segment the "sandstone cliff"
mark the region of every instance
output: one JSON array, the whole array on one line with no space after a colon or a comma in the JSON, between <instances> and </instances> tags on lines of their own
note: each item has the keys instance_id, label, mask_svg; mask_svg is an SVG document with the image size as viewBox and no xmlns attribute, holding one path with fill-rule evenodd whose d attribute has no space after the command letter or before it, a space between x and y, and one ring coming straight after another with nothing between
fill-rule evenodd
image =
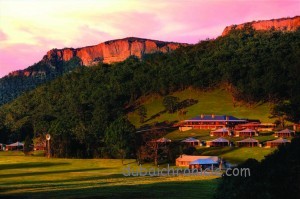
<instances>
[{"instance_id":1,"label":"sandstone cliff","mask_svg":"<svg viewBox=\"0 0 300 199\"><path fill-rule=\"evenodd\" d=\"M224 30L222 34L222 36L228 35L231 30L237 30L242 29L246 26L250 26L255 30L261 30L265 31L270 30L291 31L294 31L300 28L300 16L296 16L292 18L284 18L268 20L255 21L236 25L227 26Z\"/></svg>"},{"instance_id":2,"label":"sandstone cliff","mask_svg":"<svg viewBox=\"0 0 300 199\"><path fill-rule=\"evenodd\" d=\"M175 43L171 42L165 42L131 37L117 40L108 41L97 45L74 49L75 48L55 49L51 50L46 53L48 54L44 56L43 60L57 59L67 61L75 56L79 57L82 61L84 65L88 66L98 62L109 63L107 64L123 61L130 56L135 56L141 59L143 55L157 52L161 52L165 53L176 49L181 46L186 44Z\"/></svg>"}]
</instances>

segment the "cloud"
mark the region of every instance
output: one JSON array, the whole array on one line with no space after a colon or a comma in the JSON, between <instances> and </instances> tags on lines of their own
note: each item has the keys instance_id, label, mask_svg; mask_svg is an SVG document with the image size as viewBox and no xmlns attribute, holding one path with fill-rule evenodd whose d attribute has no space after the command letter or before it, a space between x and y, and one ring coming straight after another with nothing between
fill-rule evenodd
<instances>
[{"instance_id":1,"label":"cloud","mask_svg":"<svg viewBox=\"0 0 300 199\"><path fill-rule=\"evenodd\" d=\"M133 36L168 41L195 43L202 39L210 38L214 38L220 35L225 27L232 24L237 24L255 20L260 20L285 17L289 16L291 17L299 14L300 1L288 0L213 0L209 1L199 0L185 0L187 1L173 0L159 1L159 0L129 1L98 1L94 0L84 1L76 0L76 3L71 3L67 0L62 0L59 5L49 0L42 1L32 0L27 0L26 2L16 1L0 1L0 76L17 69L22 69L40 60L47 51L53 48L76 47L80 47L97 44L103 41Z\"/></svg>"},{"instance_id":2,"label":"cloud","mask_svg":"<svg viewBox=\"0 0 300 199\"><path fill-rule=\"evenodd\" d=\"M156 13L151 13L147 11L121 11L123 12L103 13L89 14L82 17L92 25L92 26L97 27L98 31L107 32L116 39L126 37L132 36L141 37L150 37L154 34L160 31L163 27L163 21L161 21L159 15Z\"/></svg>"},{"instance_id":3,"label":"cloud","mask_svg":"<svg viewBox=\"0 0 300 199\"><path fill-rule=\"evenodd\" d=\"M273 1L233 1L229 0L219 1L207 1L203 3L191 0L192 1L185 1L184 5L179 1L175 1L169 5L169 9L163 10L159 10L162 14L165 20L165 27L181 27L176 30L171 31L164 31L167 35L169 32L169 38L173 40L181 38L179 41L184 41L194 43L207 37L214 38L220 35L226 26L234 24L238 24L255 20L265 20L274 18L278 18L297 15L299 11L300 3L299 1L279 1L281 0ZM161 37L158 33L156 36Z\"/></svg>"},{"instance_id":4,"label":"cloud","mask_svg":"<svg viewBox=\"0 0 300 199\"><path fill-rule=\"evenodd\" d=\"M7 36L1 29L0 31L0 42L4 41L5 39L6 41L8 37Z\"/></svg>"},{"instance_id":5,"label":"cloud","mask_svg":"<svg viewBox=\"0 0 300 199\"><path fill-rule=\"evenodd\" d=\"M162 29L163 25L163 23L161 22L156 14L149 13L133 12L120 12L118 13L107 16L109 19L108 23L109 22L113 27L119 31L119 34L126 36L130 36L145 37L150 36L156 32L158 32Z\"/></svg>"},{"instance_id":6,"label":"cloud","mask_svg":"<svg viewBox=\"0 0 300 199\"><path fill-rule=\"evenodd\" d=\"M39 46L24 44L16 44L9 47L3 48L0 49L1 53L0 54L0 77L2 77L15 70L22 69L27 67L39 61L42 57L45 52L41 51L40 47Z\"/></svg>"},{"instance_id":7,"label":"cloud","mask_svg":"<svg viewBox=\"0 0 300 199\"><path fill-rule=\"evenodd\" d=\"M73 41L68 44L70 46L75 48L80 47L86 46L95 45L102 42L109 40L114 39L114 37L108 33L97 29L96 28L92 28L88 25L83 25L79 27L75 33Z\"/></svg>"}]
</instances>

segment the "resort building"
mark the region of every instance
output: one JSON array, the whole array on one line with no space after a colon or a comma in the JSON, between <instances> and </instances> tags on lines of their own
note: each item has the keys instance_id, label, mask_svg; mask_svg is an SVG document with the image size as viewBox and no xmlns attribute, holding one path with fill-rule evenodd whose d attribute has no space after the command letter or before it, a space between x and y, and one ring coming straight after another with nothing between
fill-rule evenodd
<instances>
[{"instance_id":1,"label":"resort building","mask_svg":"<svg viewBox=\"0 0 300 199\"><path fill-rule=\"evenodd\" d=\"M7 151L10 150L23 150L24 144L20 142L17 142L12 144L6 145L6 149Z\"/></svg>"},{"instance_id":2,"label":"resort building","mask_svg":"<svg viewBox=\"0 0 300 199\"><path fill-rule=\"evenodd\" d=\"M284 145L291 142L292 141L282 138L280 138L275 140L269 141L266 142L266 146L267 148L278 147L280 145Z\"/></svg>"},{"instance_id":3,"label":"resort building","mask_svg":"<svg viewBox=\"0 0 300 199\"><path fill-rule=\"evenodd\" d=\"M251 138L246 138L246 139L239 141L237 141L237 146L240 147L255 147L259 146L259 141L255 139Z\"/></svg>"},{"instance_id":4,"label":"resort building","mask_svg":"<svg viewBox=\"0 0 300 199\"><path fill-rule=\"evenodd\" d=\"M285 129L277 132L275 132L274 136L277 137L291 137L295 135L295 131L293 131L289 129Z\"/></svg>"},{"instance_id":5,"label":"resort building","mask_svg":"<svg viewBox=\"0 0 300 199\"><path fill-rule=\"evenodd\" d=\"M158 139L153 142L160 143L164 143L173 142L171 140L163 137L163 138Z\"/></svg>"},{"instance_id":6,"label":"resort building","mask_svg":"<svg viewBox=\"0 0 300 199\"><path fill-rule=\"evenodd\" d=\"M199 146L200 144L200 140L190 137L191 138L187 138L181 141L181 142L186 144L190 146Z\"/></svg>"},{"instance_id":7,"label":"resort building","mask_svg":"<svg viewBox=\"0 0 300 199\"><path fill-rule=\"evenodd\" d=\"M203 159L208 159L208 158L215 162L218 162L219 164L219 157L217 156L201 156L185 155L184 154L182 155L176 159L176 166L182 166L189 167L190 163L196 160Z\"/></svg>"},{"instance_id":8,"label":"resort building","mask_svg":"<svg viewBox=\"0 0 300 199\"><path fill-rule=\"evenodd\" d=\"M210 158L205 158L207 159L199 159L192 161L189 165L189 169L196 169L201 170L202 168L202 171L208 168L211 169L212 167L215 168L219 167L219 162L215 161L214 160Z\"/></svg>"},{"instance_id":9,"label":"resort building","mask_svg":"<svg viewBox=\"0 0 300 199\"><path fill-rule=\"evenodd\" d=\"M258 134L256 130L250 129L246 128L248 129L246 129L239 131L235 131L235 136L238 137L247 137L258 136Z\"/></svg>"},{"instance_id":10,"label":"resort building","mask_svg":"<svg viewBox=\"0 0 300 199\"><path fill-rule=\"evenodd\" d=\"M231 130L230 130L227 128L221 128L210 132L210 136L214 136L221 137L230 136L232 135Z\"/></svg>"},{"instance_id":11,"label":"resort building","mask_svg":"<svg viewBox=\"0 0 300 199\"><path fill-rule=\"evenodd\" d=\"M186 131L192 129L204 129L215 130L221 128L233 128L235 125L244 123L248 122L246 120L235 118L237 117L222 115L217 115L211 114L213 115L202 115L192 118L188 120L181 121L179 124L179 130L182 131Z\"/></svg>"},{"instance_id":12,"label":"resort building","mask_svg":"<svg viewBox=\"0 0 300 199\"><path fill-rule=\"evenodd\" d=\"M34 144L34 151L46 150L46 142L42 143L38 143Z\"/></svg>"},{"instance_id":13,"label":"resort building","mask_svg":"<svg viewBox=\"0 0 300 199\"><path fill-rule=\"evenodd\" d=\"M250 123L243 124L239 124L235 126L235 130L238 131L245 129L251 129L257 131L274 131L274 129L276 126L276 125L272 123L268 123L252 122L248 122Z\"/></svg>"},{"instance_id":14,"label":"resort building","mask_svg":"<svg viewBox=\"0 0 300 199\"><path fill-rule=\"evenodd\" d=\"M300 124L296 124L296 122L293 126L293 130L296 131L300 131Z\"/></svg>"},{"instance_id":15,"label":"resort building","mask_svg":"<svg viewBox=\"0 0 300 199\"><path fill-rule=\"evenodd\" d=\"M221 137L214 140L210 141L208 141L206 142L206 146L209 147L218 147L229 146L229 140L228 140L224 138Z\"/></svg>"}]
</instances>

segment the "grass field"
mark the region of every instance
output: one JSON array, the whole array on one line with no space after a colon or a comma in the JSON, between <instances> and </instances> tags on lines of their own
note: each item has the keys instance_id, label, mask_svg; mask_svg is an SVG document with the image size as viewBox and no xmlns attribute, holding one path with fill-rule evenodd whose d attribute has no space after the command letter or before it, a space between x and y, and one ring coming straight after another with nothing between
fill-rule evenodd
<instances>
[{"instance_id":1,"label":"grass field","mask_svg":"<svg viewBox=\"0 0 300 199\"><path fill-rule=\"evenodd\" d=\"M180 141L188 137L193 137L198 139L201 141L206 141L215 139L218 137L211 137L210 135L210 131L208 130L203 130L193 129L186 131L179 131L178 129L170 132L165 136L173 141ZM258 141L261 143L263 143L267 141L277 139L273 136L273 132L268 132L266 133L260 133L259 136L256 136L252 138L259 140ZM227 137L225 138L232 142L239 141L245 139L244 137Z\"/></svg>"},{"instance_id":2,"label":"grass field","mask_svg":"<svg viewBox=\"0 0 300 199\"><path fill-rule=\"evenodd\" d=\"M120 160L102 159L56 159L58 158L49 159L42 157L26 157L20 152L0 152L0 197L7 198L103 198L203 198L207 199L211 198L218 183L219 179L211 176L197 176L157 177L124 177L122 173L123 166ZM132 168L138 168L134 160L126 160L126 163ZM149 168L151 165L143 165Z\"/></svg>"},{"instance_id":3,"label":"grass field","mask_svg":"<svg viewBox=\"0 0 300 199\"><path fill-rule=\"evenodd\" d=\"M253 158L259 160L263 159L267 155L274 151L276 149L272 148L256 147L251 148L245 147L213 147L209 148L204 146L205 147L197 147L198 155L208 155L219 156L223 158L231 163L236 164L243 162L249 158ZM216 139L218 137L211 137L208 130L192 130L181 132L178 129L167 134L166 137L174 141L180 141L185 138L189 137L193 137L199 139L200 141L204 141ZM272 133L265 133L259 136L253 138L256 139L261 143L262 143L268 140L273 140L275 139ZM239 141L245 138L239 137L227 137L225 138L232 142Z\"/></svg>"},{"instance_id":4,"label":"grass field","mask_svg":"<svg viewBox=\"0 0 300 199\"><path fill-rule=\"evenodd\" d=\"M188 89L183 91L173 93L172 95L178 97L182 101L187 99L191 99L198 100L198 103L186 108L187 112L185 116L180 116L176 113L172 114L164 113L164 108L162 104L163 97L157 96L153 96L149 97L145 100L141 104L145 105L147 109L147 117L144 124L149 124L157 122L169 121L169 122L192 118L201 114L231 115L242 118L260 119L263 122L273 122L273 119L269 119L270 105L266 103L254 105L250 107L246 105L234 105L231 94L223 89L218 89L211 91L204 92L193 89ZM142 125L139 121L139 117L136 112L133 112L128 115L129 119L134 125L138 127Z\"/></svg>"}]
</instances>

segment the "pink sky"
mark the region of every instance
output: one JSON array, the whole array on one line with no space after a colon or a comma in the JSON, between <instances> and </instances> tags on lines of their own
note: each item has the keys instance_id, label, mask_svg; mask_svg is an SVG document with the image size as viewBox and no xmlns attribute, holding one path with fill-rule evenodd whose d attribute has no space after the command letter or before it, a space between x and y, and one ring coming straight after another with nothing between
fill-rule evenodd
<instances>
[{"instance_id":1,"label":"pink sky","mask_svg":"<svg viewBox=\"0 0 300 199\"><path fill-rule=\"evenodd\" d=\"M78 47L97 44L109 40L132 36L152 39L190 43L196 43L200 40L218 37L227 25L243 23L248 21L287 17L292 17L300 14L300 0L248 0L178 0L141 0L112 0L108 1L94 0L62 0L58 2L50 0L0 0L0 78L12 71L25 68L40 60L47 51L53 48Z\"/></svg>"}]
</instances>

